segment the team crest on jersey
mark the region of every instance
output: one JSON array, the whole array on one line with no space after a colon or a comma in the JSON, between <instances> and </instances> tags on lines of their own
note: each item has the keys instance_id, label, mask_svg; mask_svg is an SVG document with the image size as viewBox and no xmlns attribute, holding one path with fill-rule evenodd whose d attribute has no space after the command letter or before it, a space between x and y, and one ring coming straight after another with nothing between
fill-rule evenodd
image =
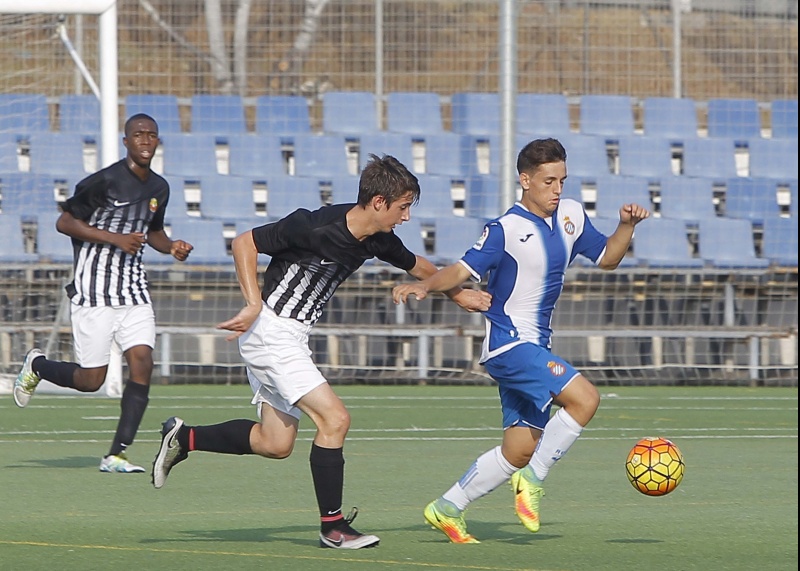
<instances>
[{"instance_id":1,"label":"team crest on jersey","mask_svg":"<svg viewBox=\"0 0 800 571\"><path fill-rule=\"evenodd\" d=\"M573 235L576 231L576 227L574 223L570 220L568 216L564 216L564 228L565 232L569 235Z\"/></svg>"},{"instance_id":2,"label":"team crest on jersey","mask_svg":"<svg viewBox=\"0 0 800 571\"><path fill-rule=\"evenodd\" d=\"M548 361L547 365L552 375L556 377L563 375L567 371L564 365L560 363L553 361Z\"/></svg>"},{"instance_id":3,"label":"team crest on jersey","mask_svg":"<svg viewBox=\"0 0 800 571\"><path fill-rule=\"evenodd\" d=\"M488 226L485 226L481 235L477 241L472 247L477 250L481 250L485 242L488 237L489 231Z\"/></svg>"},{"instance_id":4,"label":"team crest on jersey","mask_svg":"<svg viewBox=\"0 0 800 571\"><path fill-rule=\"evenodd\" d=\"M156 211L158 207L158 202L156 198L151 198L149 202L149 210L152 212L156 212Z\"/></svg>"}]
</instances>

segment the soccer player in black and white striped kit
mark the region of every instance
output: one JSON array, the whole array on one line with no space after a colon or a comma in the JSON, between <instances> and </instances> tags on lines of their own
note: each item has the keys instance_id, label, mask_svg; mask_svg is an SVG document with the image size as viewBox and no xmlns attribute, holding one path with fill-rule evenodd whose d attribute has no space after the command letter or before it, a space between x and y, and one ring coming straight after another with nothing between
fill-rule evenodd
<instances>
[{"instance_id":1,"label":"soccer player in black and white striped kit","mask_svg":"<svg viewBox=\"0 0 800 571\"><path fill-rule=\"evenodd\" d=\"M350 414L312 360L307 337L337 287L366 261L376 257L421 279L434 274L437 266L408 250L392 229L410 219L411 206L418 201L421 192L417 178L392 156L372 156L360 177L357 203L330 205L314 211L299 209L279 221L252 229L234 238L233 253L238 280L246 305L235 317L216 326L233 332L229 340L238 338L240 353L245 363L260 421L240 419L209 426L187 426L181 418L171 417L163 424L161 444L153 464L153 486L162 488L171 469L195 450L228 454L257 454L267 458L281 459L290 456L296 440L300 415L304 412L318 428L310 452L310 464L320 517L320 547L355 549L377 546L379 537L360 533L351 527L356 511L345 517L342 511L344 472L343 444L350 425ZM491 298L485 292L457 287L445 293L467 311L486 311ZM272 257L265 272L263 287L259 290L257 260L259 252Z\"/></svg>"},{"instance_id":2,"label":"soccer player in black and white striped kit","mask_svg":"<svg viewBox=\"0 0 800 571\"><path fill-rule=\"evenodd\" d=\"M77 363L48 360L39 348L30 349L15 383L13 394L18 407L26 407L41 379L82 392L96 392L105 382L112 344L117 342L126 360L130 374L121 397L121 412L115 435L108 453L100 462L100 471L114 473L145 472L144 468L129 462L125 451L133 441L147 406L153 364L152 353L155 342L155 320L142 259L145 244L180 261L185 261L193 246L182 240L173 240L164 232L164 215L170 197L167 180L150 170L150 165L159 142L158 128L154 119L146 114L135 114L126 121L123 142L127 150L125 158L85 178L77 184L74 195L67 200L57 223L58 231L71 237L74 251L74 279L66 288L70 302L74 350Z\"/></svg>"}]
</instances>

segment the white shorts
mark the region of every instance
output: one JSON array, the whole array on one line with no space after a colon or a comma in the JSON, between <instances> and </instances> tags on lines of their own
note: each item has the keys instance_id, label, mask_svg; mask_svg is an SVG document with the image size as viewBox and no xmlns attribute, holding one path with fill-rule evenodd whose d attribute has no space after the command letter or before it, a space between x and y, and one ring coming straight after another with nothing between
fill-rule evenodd
<instances>
[{"instance_id":1,"label":"white shorts","mask_svg":"<svg viewBox=\"0 0 800 571\"><path fill-rule=\"evenodd\" d=\"M71 304L71 319L75 357L80 367L93 368L105 366L109 364L112 341L117 343L123 353L134 346L145 345L154 348L156 335L154 313L151 304L124 306L106 306L94 307Z\"/></svg>"},{"instance_id":2,"label":"white shorts","mask_svg":"<svg viewBox=\"0 0 800 571\"><path fill-rule=\"evenodd\" d=\"M247 369L248 380L254 393L252 403L258 406L259 418L261 414L261 406L265 403L277 410L299 419L302 412L294 404L317 386L327 382L311 359L311 351L308 345L308 337L311 327L294 320L277 316L271 309L264 305L259 316L248 331L239 338L239 350Z\"/></svg>"}]
</instances>

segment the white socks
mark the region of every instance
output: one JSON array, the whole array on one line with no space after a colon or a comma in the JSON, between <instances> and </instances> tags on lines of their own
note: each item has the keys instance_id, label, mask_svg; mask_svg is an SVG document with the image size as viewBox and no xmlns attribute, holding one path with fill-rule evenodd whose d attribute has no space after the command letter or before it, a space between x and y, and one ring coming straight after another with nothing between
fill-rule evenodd
<instances>
[{"instance_id":1,"label":"white socks","mask_svg":"<svg viewBox=\"0 0 800 571\"><path fill-rule=\"evenodd\" d=\"M501 447L497 446L481 455L466 472L457 483L452 486L441 498L450 502L462 511L473 501L487 494L506 482L517 469L507 461L501 452Z\"/></svg>"},{"instance_id":2,"label":"white socks","mask_svg":"<svg viewBox=\"0 0 800 571\"><path fill-rule=\"evenodd\" d=\"M564 455L579 437L583 429L581 425L571 417L565 409L560 408L548 422L533 456L529 464L536 476L541 482L545 480L551 467Z\"/></svg>"}]
</instances>

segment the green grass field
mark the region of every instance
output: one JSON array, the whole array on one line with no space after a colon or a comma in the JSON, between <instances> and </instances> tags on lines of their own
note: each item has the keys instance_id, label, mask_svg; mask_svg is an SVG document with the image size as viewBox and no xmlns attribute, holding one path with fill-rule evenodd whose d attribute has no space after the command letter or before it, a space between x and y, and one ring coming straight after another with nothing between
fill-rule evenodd
<instances>
[{"instance_id":1,"label":"green grass field","mask_svg":"<svg viewBox=\"0 0 800 571\"><path fill-rule=\"evenodd\" d=\"M603 400L598 414L571 451L550 473L542 506L542 530L530 535L515 518L510 488L505 486L474 503L466 514L470 532L483 542L479 545L454 545L422 521L422 507L458 479L476 456L499 442L499 408L494 387L402 387L338 386L354 420L346 447L345 509L358 505L360 512L355 528L381 536L379 548L346 552L318 548L318 519L307 459L314 428L305 417L294 455L283 461L197 453L175 468L163 490L152 489L148 474L102 474L97 469L100 457L106 452L116 424L119 402L105 399L37 395L25 411L16 408L10 395L3 395L0 407L0 565L3 570L88 570L116 568L200 571L239 570L422 570L559 571L796 569L798 565L798 389L709 387L601 388ZM191 424L209 424L232 418L255 418L247 386L156 386L130 459L149 467L158 445L160 422L176 414ZM637 493L625 478L624 463L628 451L639 437L659 435L673 440L685 454L686 476L675 492L662 498Z\"/></svg>"}]
</instances>

